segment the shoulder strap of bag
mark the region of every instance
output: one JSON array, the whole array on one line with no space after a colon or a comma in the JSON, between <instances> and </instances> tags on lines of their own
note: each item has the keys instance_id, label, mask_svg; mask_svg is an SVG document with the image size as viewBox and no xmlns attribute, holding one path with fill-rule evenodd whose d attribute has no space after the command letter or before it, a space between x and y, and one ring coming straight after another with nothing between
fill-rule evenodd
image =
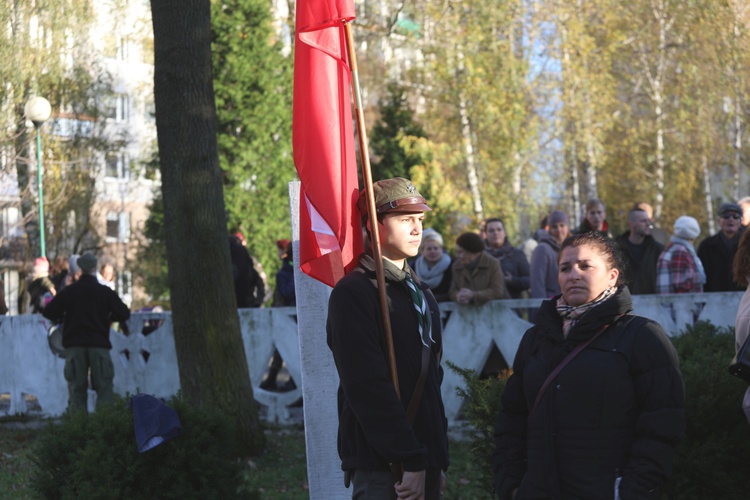
<instances>
[{"instance_id":1,"label":"shoulder strap of bag","mask_svg":"<svg viewBox=\"0 0 750 500\"><path fill-rule=\"evenodd\" d=\"M743 343L730 363L729 368L729 373L743 380L748 383L750 383L750 336L748 336Z\"/></svg>"},{"instance_id":2,"label":"shoulder strap of bag","mask_svg":"<svg viewBox=\"0 0 750 500\"><path fill-rule=\"evenodd\" d=\"M430 348L423 345L422 350L420 375L415 387L415 389L407 409L406 415L410 424L413 424L421 399L427 376L430 354Z\"/></svg>"},{"instance_id":3,"label":"shoulder strap of bag","mask_svg":"<svg viewBox=\"0 0 750 500\"><path fill-rule=\"evenodd\" d=\"M580 344L563 359L548 376L541 387L535 399L533 407L529 413L529 419L539 405L546 390L551 383L570 362L597 338L609 327L609 324L605 324L588 340Z\"/></svg>"}]
</instances>

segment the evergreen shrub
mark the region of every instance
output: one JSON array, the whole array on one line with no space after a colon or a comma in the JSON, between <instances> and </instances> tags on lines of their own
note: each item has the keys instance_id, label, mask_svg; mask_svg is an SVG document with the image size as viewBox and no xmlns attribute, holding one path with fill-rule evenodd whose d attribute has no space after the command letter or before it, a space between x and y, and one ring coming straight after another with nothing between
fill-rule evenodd
<instances>
[{"instance_id":1,"label":"evergreen shrub","mask_svg":"<svg viewBox=\"0 0 750 500\"><path fill-rule=\"evenodd\" d=\"M687 326L682 335L671 338L678 355L685 386L686 437L676 449L673 474L661 491L663 500L747 499L747 468L750 463L750 427L741 408L741 403L747 384L728 373L727 367L734 354L734 328L721 328L706 322L699 322L692 326ZM504 385L504 377L483 379L474 371L460 368L448 363L450 368L462 376L466 387L458 389L459 395L465 398L463 413L471 425L472 467L481 472L482 484L491 496L493 482L491 464L494 445L493 434L495 420L500 408L500 398Z\"/></svg>"},{"instance_id":2,"label":"evergreen shrub","mask_svg":"<svg viewBox=\"0 0 750 500\"><path fill-rule=\"evenodd\" d=\"M183 430L183 434L142 454L138 452L134 431L133 414L126 406L127 400L117 396L114 404L97 409L95 413L88 415L84 412L66 413L58 424L50 424L41 434L33 455L36 468L33 475L33 488L44 497L50 499L108 499L112 498L215 499L251 498L239 494L242 466L239 460L231 431L232 423L215 409L191 406L178 396L168 403L178 414Z\"/></svg>"},{"instance_id":3,"label":"evergreen shrub","mask_svg":"<svg viewBox=\"0 0 750 500\"><path fill-rule=\"evenodd\" d=\"M479 476L478 480L483 490L487 492L487 499L492 497L494 479L491 467L491 461L494 450L494 431L495 421L500 410L500 398L509 372L503 372L497 376L482 378L480 374L470 369L463 369L448 361L447 366L462 377L466 387L457 387L457 394L465 400L462 409L463 415L471 426L468 432L471 452L470 459L471 465L470 470L477 472Z\"/></svg>"},{"instance_id":4,"label":"evergreen shrub","mask_svg":"<svg viewBox=\"0 0 750 500\"><path fill-rule=\"evenodd\" d=\"M677 449L672 477L662 490L663 496L671 500L736 499L747 498L747 469L750 462L750 428L741 408L741 403L747 384L728 373L728 365L734 354L734 328L721 328L706 322L698 322L695 326L686 328L684 334L672 339L680 360L680 368L685 384L686 437Z\"/></svg>"}]
</instances>

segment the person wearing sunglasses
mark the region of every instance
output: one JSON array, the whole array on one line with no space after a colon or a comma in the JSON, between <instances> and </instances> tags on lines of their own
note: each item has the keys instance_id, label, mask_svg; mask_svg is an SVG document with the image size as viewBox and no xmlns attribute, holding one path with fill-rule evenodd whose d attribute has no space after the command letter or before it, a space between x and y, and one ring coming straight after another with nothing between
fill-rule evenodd
<instances>
[{"instance_id":1,"label":"person wearing sunglasses","mask_svg":"<svg viewBox=\"0 0 750 500\"><path fill-rule=\"evenodd\" d=\"M743 229L740 224L743 213L742 209L737 203L723 203L720 207L718 220L721 231L703 240L698 249L698 255L702 262L706 276L705 292L734 291L743 290L745 287L739 287L733 280L732 265Z\"/></svg>"}]
</instances>

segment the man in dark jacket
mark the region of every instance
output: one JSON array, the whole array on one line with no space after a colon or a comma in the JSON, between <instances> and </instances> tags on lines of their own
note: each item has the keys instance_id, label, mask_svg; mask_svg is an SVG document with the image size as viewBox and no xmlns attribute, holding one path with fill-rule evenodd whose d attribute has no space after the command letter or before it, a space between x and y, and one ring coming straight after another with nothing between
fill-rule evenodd
<instances>
[{"instance_id":1,"label":"man in dark jacket","mask_svg":"<svg viewBox=\"0 0 750 500\"><path fill-rule=\"evenodd\" d=\"M700 245L697 253L702 263L706 276L706 283L703 288L705 292L732 291L744 290L734 282L732 274L732 265L738 246L742 230L740 222L743 214L741 207L734 203L723 203L719 211L719 224L721 231L703 240Z\"/></svg>"},{"instance_id":2,"label":"man in dark jacket","mask_svg":"<svg viewBox=\"0 0 750 500\"><path fill-rule=\"evenodd\" d=\"M629 230L616 239L629 261L628 275L629 280L628 286L631 294L656 294L656 285L657 263L660 255L664 248L661 244L657 243L651 235L651 221L646 211L636 208L629 212L627 222Z\"/></svg>"},{"instance_id":3,"label":"man in dark jacket","mask_svg":"<svg viewBox=\"0 0 750 500\"><path fill-rule=\"evenodd\" d=\"M229 243L235 292L238 308L259 308L263 304L265 296L265 285L262 278L255 268L253 259L236 234L229 237Z\"/></svg>"},{"instance_id":4,"label":"man in dark jacket","mask_svg":"<svg viewBox=\"0 0 750 500\"><path fill-rule=\"evenodd\" d=\"M87 410L88 375L90 371L92 385L97 394L97 408L104 404L112 404L114 397L113 388L114 368L109 352L112 347L109 338L110 324L118 321L124 334L128 333L126 321L130 316L130 311L115 292L108 287L99 283L96 276L97 258L90 253L84 253L77 262L82 274L78 281L64 288L49 302L42 312L45 317L53 321L62 321L62 340L66 356L64 375L68 383L69 397L68 410Z\"/></svg>"},{"instance_id":5,"label":"man in dark jacket","mask_svg":"<svg viewBox=\"0 0 750 500\"><path fill-rule=\"evenodd\" d=\"M438 499L444 484L443 471L449 466L446 419L440 390L443 374L439 363L442 344L440 316L437 303L426 285L422 285L405 260L417 255L421 240L424 212L430 209L411 183L402 177L380 181L374 184L375 203L378 214L377 221L382 252L399 391L395 389L389 371L389 356L385 341L375 271L375 263L370 252L359 257L359 266L337 283L330 297L327 327L327 342L333 353L340 380L338 392L339 423L338 446L347 485L353 484L353 498L415 498ZM362 192L358 205L362 213L366 215L366 196ZM412 419L406 408L418 403ZM419 394L420 377L424 376L421 398ZM371 231L371 221L366 221L367 229ZM403 478L399 477L398 467L403 471Z\"/></svg>"}]
</instances>

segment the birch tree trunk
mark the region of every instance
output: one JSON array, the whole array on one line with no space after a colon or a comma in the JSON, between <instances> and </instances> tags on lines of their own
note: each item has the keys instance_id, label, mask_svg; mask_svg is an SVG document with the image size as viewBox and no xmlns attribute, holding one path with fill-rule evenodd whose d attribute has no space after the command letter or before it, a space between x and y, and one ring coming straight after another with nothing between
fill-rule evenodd
<instances>
[{"instance_id":1,"label":"birch tree trunk","mask_svg":"<svg viewBox=\"0 0 750 500\"><path fill-rule=\"evenodd\" d=\"M667 166L664 140L665 130L664 93L664 84L668 65L671 64L671 59L675 48L668 43L668 35L672 28L676 18L667 12L667 2L663 0L652 0L652 12L657 24L657 33L656 60L652 63L647 56L651 51L644 42L640 44L640 53L641 69L647 83L647 94L654 106L655 124L655 158L654 173L656 190L654 208L654 221L659 223L663 211L665 180L665 171Z\"/></svg>"},{"instance_id":2,"label":"birch tree trunk","mask_svg":"<svg viewBox=\"0 0 750 500\"><path fill-rule=\"evenodd\" d=\"M741 199L740 188L742 161L742 139L743 133L742 110L742 69L739 61L738 46L738 41L740 38L740 29L738 25L738 14L735 10L733 18L732 43L732 68L734 80L734 157L733 196L734 200Z\"/></svg>"},{"instance_id":3,"label":"birch tree trunk","mask_svg":"<svg viewBox=\"0 0 750 500\"><path fill-rule=\"evenodd\" d=\"M709 230L709 234L715 234L715 219L713 215L713 208L711 192L711 182L708 161L707 155L704 152L701 157L703 174L704 193L704 197L706 212L708 218Z\"/></svg>"},{"instance_id":4,"label":"birch tree trunk","mask_svg":"<svg viewBox=\"0 0 750 500\"><path fill-rule=\"evenodd\" d=\"M460 82L458 87L459 109L464 149L466 160L466 170L467 178L472 198L474 214L478 222L484 219L483 208L475 159L474 146L473 147L471 122L468 116L466 98ZM458 65L457 65L459 83L463 76L465 69L462 49L459 47L457 55Z\"/></svg>"}]
</instances>

